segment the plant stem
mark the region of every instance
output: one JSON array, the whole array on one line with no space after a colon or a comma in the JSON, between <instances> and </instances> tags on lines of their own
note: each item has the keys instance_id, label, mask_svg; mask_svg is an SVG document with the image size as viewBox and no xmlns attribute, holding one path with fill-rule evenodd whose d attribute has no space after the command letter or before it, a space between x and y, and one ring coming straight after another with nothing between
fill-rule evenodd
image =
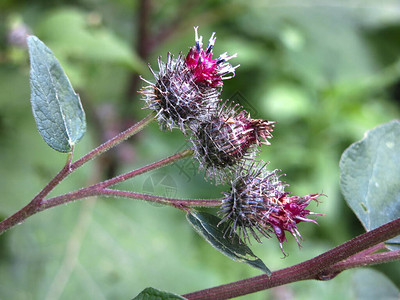
<instances>
[{"instance_id":1,"label":"plant stem","mask_svg":"<svg viewBox=\"0 0 400 300\"><path fill-rule=\"evenodd\" d=\"M197 207L202 206L213 207L221 205L222 199L183 199L171 198L147 194L118 190L103 188L95 188L93 185L92 186L62 195L50 198L41 205L37 212L42 211L57 206L75 201L81 199L93 196L110 196L128 198L141 200L173 206L180 209L184 209L188 207Z\"/></svg>"},{"instance_id":2,"label":"plant stem","mask_svg":"<svg viewBox=\"0 0 400 300\"><path fill-rule=\"evenodd\" d=\"M360 235L351 240L312 259L288 268L273 272L269 278L266 274L231 283L207 289L184 295L182 296L188 299L228 299L248 294L293 282L312 279L327 280L334 278L340 272L339 267L344 267L339 264L338 270L328 268L366 249L395 237L400 234L400 218L396 219L375 229ZM390 261L395 259L387 254L386 260ZM384 261L382 258L380 262Z\"/></svg>"},{"instance_id":3,"label":"plant stem","mask_svg":"<svg viewBox=\"0 0 400 300\"><path fill-rule=\"evenodd\" d=\"M10 228L16 225L22 223L26 219L37 212L38 212L41 205L42 200L70 173L70 169L72 157L72 152L70 152L67 157L67 161L65 165L53 179L23 208L1 222L0 223L0 234L1 234Z\"/></svg>"},{"instance_id":4,"label":"plant stem","mask_svg":"<svg viewBox=\"0 0 400 300\"><path fill-rule=\"evenodd\" d=\"M193 155L193 149L186 149L176 154L154 163L148 165L139 169L120 175L95 185L96 188L103 188L111 186L117 183L125 181L131 178L153 170L166 166L179 160Z\"/></svg>"},{"instance_id":5,"label":"plant stem","mask_svg":"<svg viewBox=\"0 0 400 300\"><path fill-rule=\"evenodd\" d=\"M106 188L110 186L127 180L131 178L158 168L163 167L186 157L193 155L193 150L187 149L171 156L133 171L117 176L106 181L92 185L88 187L80 189L79 190L44 200L39 210L44 210L56 206L91 196L100 196L100 195L121 197L137 199L171 205L181 209L192 206L205 206L209 207L214 206L220 206L222 199L177 199L125 191L110 189Z\"/></svg>"},{"instance_id":6,"label":"plant stem","mask_svg":"<svg viewBox=\"0 0 400 300\"><path fill-rule=\"evenodd\" d=\"M16 213L0 223L0 234L13 226L22 222L33 214L56 206L92 196L101 196L99 195L139 199L147 201L170 205L184 210L192 206L208 206L206 207L220 206L222 199L177 199L119 190L107 189L108 187L127 180L131 178L158 168L163 167L189 156L193 155L193 149L187 149L159 161L138 169L115 177L103 182L99 183L62 195L43 200L43 199L53 188L78 167L92 158L102 153L117 143L122 141L144 126L145 122L138 122L138 126L134 126L116 137L120 138L116 142L115 138L97 148L77 161L78 164L70 164L72 157L71 153L65 166L35 198L26 206ZM74 170L72 166L75 166ZM135 130L130 129L135 128Z\"/></svg>"},{"instance_id":7,"label":"plant stem","mask_svg":"<svg viewBox=\"0 0 400 300\"><path fill-rule=\"evenodd\" d=\"M43 199L45 197L71 172L71 163L73 156L73 149L72 147L72 151L67 154L67 160L65 165L59 172L31 201L32 205L34 205L38 206Z\"/></svg>"},{"instance_id":8,"label":"plant stem","mask_svg":"<svg viewBox=\"0 0 400 300\"><path fill-rule=\"evenodd\" d=\"M142 120L132 126L115 137L99 146L75 162L71 164L73 152L68 153L66 164L54 178L23 208L11 216L0 222L0 234L1 234L10 228L21 223L29 217L38 212L46 209L46 201L42 201L58 184L70 174L85 163L110 149L140 131L155 118L155 113L152 112Z\"/></svg>"},{"instance_id":9,"label":"plant stem","mask_svg":"<svg viewBox=\"0 0 400 300\"><path fill-rule=\"evenodd\" d=\"M327 268L324 272L332 274L337 274L345 270L358 267L375 265L377 264L386 263L398 260L400 260L400 250L395 250L397 251L392 251L380 253L376 253L374 254L360 257L357 253L356 258L351 257L347 259L335 264L331 267Z\"/></svg>"},{"instance_id":10,"label":"plant stem","mask_svg":"<svg viewBox=\"0 0 400 300\"><path fill-rule=\"evenodd\" d=\"M90 160L98 156L107 151L111 148L122 142L140 131L154 119L156 114L152 112L143 119L126 130L122 132L110 140L106 142L94 149L90 152L78 160L71 164L70 171L72 172Z\"/></svg>"},{"instance_id":11,"label":"plant stem","mask_svg":"<svg viewBox=\"0 0 400 300\"><path fill-rule=\"evenodd\" d=\"M357 253L357 254L351 257L351 258L360 257L364 257L380 250L385 250L386 248L386 246L384 242L377 244L369 248Z\"/></svg>"},{"instance_id":12,"label":"plant stem","mask_svg":"<svg viewBox=\"0 0 400 300\"><path fill-rule=\"evenodd\" d=\"M189 207L201 207L199 206L208 207L215 207L221 205L222 199L181 199L171 198L146 194L118 190L108 189L104 189L101 191L101 195L109 195L119 197L123 197L137 199L146 200L144 201L152 202L169 205L182 209Z\"/></svg>"}]
</instances>

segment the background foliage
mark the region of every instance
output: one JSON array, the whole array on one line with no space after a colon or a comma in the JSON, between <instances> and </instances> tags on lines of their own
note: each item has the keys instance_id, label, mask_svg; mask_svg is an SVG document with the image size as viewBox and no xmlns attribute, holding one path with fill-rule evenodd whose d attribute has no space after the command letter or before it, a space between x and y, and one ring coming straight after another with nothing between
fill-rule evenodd
<instances>
[{"instance_id":1,"label":"background foliage","mask_svg":"<svg viewBox=\"0 0 400 300\"><path fill-rule=\"evenodd\" d=\"M214 53L239 53L232 63L241 64L234 79L225 82L223 97L237 100L251 112L253 118L264 118L278 121L271 147L264 146L259 157L270 162L270 169L282 168L294 196L322 192L329 196L313 210L327 215L319 219L319 227L308 224L300 225L304 241L301 251L291 237L285 247L289 258L283 259L276 240L265 240L262 245L253 245L252 250L273 270L289 266L315 256L365 231L346 205L340 193L338 163L342 152L351 143L362 138L364 131L400 116L400 59L400 6L397 1L385 0L378 4L373 1L303 1L301 7L294 1L187 1L113 1L99 0L15 1L7 0L0 3L0 191L0 217L6 217L27 203L64 164L66 157L48 148L37 132L29 103L29 63L24 41L26 33L34 33L52 49L79 93L88 118L88 132L77 148L76 158L147 114L136 91L142 86L136 75L152 80L146 62L155 67L157 56L187 50L194 42L193 25L199 25L201 34L207 39L214 30L218 33ZM260 274L257 270L231 261L213 249L193 231L182 213L169 207L162 207L134 201L108 198L86 200L40 213L0 237L0 299L70 299L77 295L86 299L130 298L149 286L180 294ZM188 146L185 137L178 131L164 133L154 124L138 136L114 150L105 158L94 161L68 179L56 191L67 191L162 158ZM189 160L124 183L126 189L187 198L200 197L209 198L220 197L224 187L215 187L206 182ZM285 296L293 298L356 299L362 295L359 280L366 277L355 271L347 271L330 282L301 282L245 297L248 299L281 299ZM374 268L389 276L395 285L400 286L399 262Z\"/></svg>"}]
</instances>

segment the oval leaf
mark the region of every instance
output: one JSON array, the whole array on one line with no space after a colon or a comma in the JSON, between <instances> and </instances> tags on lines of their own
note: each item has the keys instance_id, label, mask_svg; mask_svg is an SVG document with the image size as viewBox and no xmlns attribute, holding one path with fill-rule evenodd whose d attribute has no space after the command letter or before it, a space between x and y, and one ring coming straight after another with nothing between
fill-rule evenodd
<instances>
[{"instance_id":1,"label":"oval leaf","mask_svg":"<svg viewBox=\"0 0 400 300\"><path fill-rule=\"evenodd\" d=\"M140 294L133 299L134 300L185 300L186 298L180 296L172 293L164 292L150 287L145 289L144 289Z\"/></svg>"},{"instance_id":2,"label":"oval leaf","mask_svg":"<svg viewBox=\"0 0 400 300\"><path fill-rule=\"evenodd\" d=\"M225 223L220 224L221 219L213 215L207 213L192 211L186 216L189 222L201 236L209 242L216 249L233 260L249 264L250 265L261 270L269 275L272 273L259 258L253 254L249 247L242 241L238 235L233 233L231 238L224 237L227 227Z\"/></svg>"},{"instance_id":3,"label":"oval leaf","mask_svg":"<svg viewBox=\"0 0 400 300\"><path fill-rule=\"evenodd\" d=\"M32 111L39 131L41 135L47 144L54 149L61 152L70 152L75 144L82 138L86 130L85 115L79 97L74 91L67 77L58 61L48 47L35 36L29 36L28 43L31 67L30 72L31 98Z\"/></svg>"},{"instance_id":4,"label":"oval leaf","mask_svg":"<svg viewBox=\"0 0 400 300\"><path fill-rule=\"evenodd\" d=\"M340 183L343 194L348 204L355 213L362 223L366 230L371 230L400 217L400 121L396 120L385 124L367 132L365 137L362 140L351 145L343 154L340 161L340 166L341 178ZM388 241L388 244L393 244L390 249L400 249L400 236Z\"/></svg>"}]
</instances>

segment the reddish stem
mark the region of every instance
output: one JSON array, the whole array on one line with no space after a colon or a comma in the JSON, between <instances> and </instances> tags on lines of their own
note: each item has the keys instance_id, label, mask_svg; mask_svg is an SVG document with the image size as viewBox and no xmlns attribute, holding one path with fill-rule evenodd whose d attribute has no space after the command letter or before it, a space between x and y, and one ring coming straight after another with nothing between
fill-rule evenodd
<instances>
[{"instance_id":1,"label":"reddish stem","mask_svg":"<svg viewBox=\"0 0 400 300\"><path fill-rule=\"evenodd\" d=\"M53 197L45 201L36 212L45 210L57 206L75 201L81 199L93 196L111 196L128 198L141 200L168 205L171 205L178 208L183 209L187 207L197 207L202 206L213 207L221 205L222 199L183 199L171 198L147 194L118 190L102 188L99 188L94 185L79 190L62 195Z\"/></svg>"},{"instance_id":2,"label":"reddish stem","mask_svg":"<svg viewBox=\"0 0 400 300\"><path fill-rule=\"evenodd\" d=\"M177 199L117 190L110 189L106 189L106 187L119 183L131 178L150 171L170 164L186 157L193 155L193 150L187 149L164 159L141 168L112 178L104 182L98 183L82 189L62 195L43 200L44 197L62 180L83 163L105 151L110 148L106 146L117 142L113 139L97 148L93 151L86 155L75 164L71 165L72 154L69 158L66 165L40 193L25 207L0 223L0 233L21 222L36 213L56 206L92 196L96 196L103 195L139 199L152 202L171 205L181 209L192 206L220 206L221 199L208 200L206 199ZM125 131L123 135L118 135L121 142L128 134L132 134L133 130ZM139 125L145 122L139 123Z\"/></svg>"},{"instance_id":3,"label":"reddish stem","mask_svg":"<svg viewBox=\"0 0 400 300\"><path fill-rule=\"evenodd\" d=\"M304 262L291 267L273 272L269 278L267 275L262 275L220 286L207 289L184 295L188 299L228 299L248 294L297 281L312 279L327 280L336 276L338 271L332 270L333 273L328 272L330 267L358 253L375 245L395 237L400 234L400 218L396 219L375 229L358 236L351 240L310 260Z\"/></svg>"},{"instance_id":4,"label":"reddish stem","mask_svg":"<svg viewBox=\"0 0 400 300\"><path fill-rule=\"evenodd\" d=\"M53 179L23 208L14 214L0 222L0 234L1 234L10 228L16 225L21 223L30 216L34 214L39 211L40 211L40 207L42 203L43 198L47 196L70 172L70 169L72 157L72 152L70 152L67 157L67 161L65 165Z\"/></svg>"},{"instance_id":5,"label":"reddish stem","mask_svg":"<svg viewBox=\"0 0 400 300\"><path fill-rule=\"evenodd\" d=\"M386 263L398 260L400 260L400 250L395 250L397 251L392 251L372 254L362 257L357 254L355 258L351 257L347 259L333 265L333 266L326 269L325 272L332 274L337 274L345 270L358 267L375 265L377 264Z\"/></svg>"},{"instance_id":6,"label":"reddish stem","mask_svg":"<svg viewBox=\"0 0 400 300\"><path fill-rule=\"evenodd\" d=\"M176 161L193 155L193 149L186 149L176 154L154 163L152 163L146 166L121 175L115 177L95 185L96 188L103 188L108 187L120 182L125 181L131 178L142 174L168 165Z\"/></svg>"},{"instance_id":7,"label":"reddish stem","mask_svg":"<svg viewBox=\"0 0 400 300\"><path fill-rule=\"evenodd\" d=\"M91 196L96 196L103 195L139 199L164 204L168 204L180 208L191 206L219 206L221 203L221 199L210 200L204 199L179 199L163 197L126 191L107 189L106 187L125 181L131 178L158 168L163 167L186 157L193 155L193 150L187 149L176 154L141 168L115 177L103 182L62 195L51 198L43 202L39 210L44 210L56 206Z\"/></svg>"},{"instance_id":8,"label":"reddish stem","mask_svg":"<svg viewBox=\"0 0 400 300\"><path fill-rule=\"evenodd\" d=\"M43 199L45 197L67 176L71 171L71 163L73 156L73 146L71 152L67 154L67 160L65 165L64 166L54 178L32 199L31 204L34 206L38 206Z\"/></svg>"},{"instance_id":9,"label":"reddish stem","mask_svg":"<svg viewBox=\"0 0 400 300\"><path fill-rule=\"evenodd\" d=\"M155 113L152 112L143 119L126 130L122 132L110 140L106 142L94 149L90 152L78 160L73 163L70 168L70 172L72 172L90 160L109 150L111 148L122 142L140 131L154 119Z\"/></svg>"},{"instance_id":10,"label":"reddish stem","mask_svg":"<svg viewBox=\"0 0 400 300\"><path fill-rule=\"evenodd\" d=\"M44 204L43 199L64 179L70 174L85 163L94 158L107 151L111 148L115 146L141 130L154 119L156 113L151 113L139 122L129 128L112 139L104 143L87 154L75 162L71 164L72 158L72 151L68 154L67 161L64 167L27 205L17 212L4 220L0 224L0 234L12 227L23 222L25 219L38 212L46 209L46 205Z\"/></svg>"},{"instance_id":11,"label":"reddish stem","mask_svg":"<svg viewBox=\"0 0 400 300\"><path fill-rule=\"evenodd\" d=\"M109 189L102 189L100 195L109 195L119 197L123 197L137 199L163 204L171 205L178 208L183 209L189 207L201 207L199 206L213 207L220 206L223 199L178 199L152 195L125 191Z\"/></svg>"}]
</instances>

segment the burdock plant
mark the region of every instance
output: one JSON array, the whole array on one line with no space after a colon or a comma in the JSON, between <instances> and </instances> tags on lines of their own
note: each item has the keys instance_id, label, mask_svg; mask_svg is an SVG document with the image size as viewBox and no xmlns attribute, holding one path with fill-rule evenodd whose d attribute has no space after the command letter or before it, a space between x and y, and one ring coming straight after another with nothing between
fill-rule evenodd
<instances>
[{"instance_id":1,"label":"burdock plant","mask_svg":"<svg viewBox=\"0 0 400 300\"><path fill-rule=\"evenodd\" d=\"M39 132L48 145L58 151L67 153L67 162L57 175L24 207L0 223L0 234L37 213L52 207L93 196L108 196L138 199L172 206L186 213L187 219L199 234L218 250L234 260L246 263L263 271L263 275L180 296L148 288L135 299L216 299L225 299L247 294L292 282L309 279L327 280L333 278L342 271L351 268L396 260L400 258L399 240L400 228L399 190L400 172L400 122L396 121L384 125L370 132L365 139L349 147L341 158L341 185L345 198L369 231L306 262L273 272L249 248L252 240L262 243L262 238L275 236L283 253L283 243L287 240L286 233L292 235L299 245L302 238L298 227L298 223L317 223L316 218L320 213L310 212L309 203L319 202L320 193L313 193L303 196L291 195L287 190L289 185L282 181L281 170L267 170L267 163L257 159L260 144L270 144L275 122L262 119L255 119L237 103L222 99L223 82L234 76L238 65L234 67L228 62L237 56L224 53L213 59L213 48L217 38L213 32L205 49L195 27L195 43L186 56L168 54L166 61L158 58L158 70L150 69L154 76L141 91L146 108L152 112L144 119L77 160L73 161L74 150L86 130L85 115L79 97L74 91L60 64L47 46L34 36L28 37L31 70L30 75L32 108ZM99 156L141 130L153 120L157 120L162 129L179 129L192 143L192 147L143 167L65 194L49 197L49 193L64 179L87 162ZM195 158L205 177L216 184L227 184L227 190L220 199L177 199L111 188L120 182L191 156ZM195 207L214 207L219 209L216 214L205 213ZM385 201L384 214L377 214L380 201ZM390 240L389 247L384 242Z\"/></svg>"}]
</instances>

